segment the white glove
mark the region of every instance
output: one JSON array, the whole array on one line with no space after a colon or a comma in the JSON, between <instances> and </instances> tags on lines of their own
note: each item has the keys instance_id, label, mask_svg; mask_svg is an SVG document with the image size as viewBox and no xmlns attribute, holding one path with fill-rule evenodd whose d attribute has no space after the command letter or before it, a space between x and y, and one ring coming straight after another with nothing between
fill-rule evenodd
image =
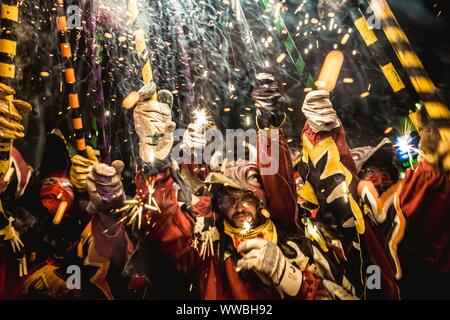
<instances>
[{"instance_id":1,"label":"white glove","mask_svg":"<svg viewBox=\"0 0 450 320\"><path fill-rule=\"evenodd\" d=\"M171 109L167 104L152 100L147 100L138 104L134 111L134 116L135 128L140 140L139 149L139 154L143 161L148 162L153 162L155 159L162 160L166 159L170 152L174 142L173 135L176 126L172 119Z\"/></svg>"},{"instance_id":2,"label":"white glove","mask_svg":"<svg viewBox=\"0 0 450 320\"><path fill-rule=\"evenodd\" d=\"M145 85L138 91L139 97L139 101L143 102L144 101L151 99L156 93L156 86L155 82L151 81L151 82Z\"/></svg>"},{"instance_id":3,"label":"white glove","mask_svg":"<svg viewBox=\"0 0 450 320\"><path fill-rule=\"evenodd\" d=\"M302 107L302 111L307 119L310 126L313 132L316 133L323 131L329 131L340 126L339 120L330 100L329 99L329 92L325 90L316 90L308 93L305 98L304 103Z\"/></svg>"},{"instance_id":4,"label":"white glove","mask_svg":"<svg viewBox=\"0 0 450 320\"><path fill-rule=\"evenodd\" d=\"M205 134L202 129L197 127L194 123L190 123L185 131L183 135L183 142L186 148L191 149L201 150L206 147L207 143L205 136Z\"/></svg>"},{"instance_id":5,"label":"white glove","mask_svg":"<svg viewBox=\"0 0 450 320\"><path fill-rule=\"evenodd\" d=\"M238 261L237 266L242 270L254 270L262 273L269 277L277 288L289 296L293 296L297 295L301 287L302 281L302 274L300 270L291 264L281 251L279 247L268 241L261 238L254 238L243 242L239 245L238 250L239 253L245 253L244 257Z\"/></svg>"}]
</instances>

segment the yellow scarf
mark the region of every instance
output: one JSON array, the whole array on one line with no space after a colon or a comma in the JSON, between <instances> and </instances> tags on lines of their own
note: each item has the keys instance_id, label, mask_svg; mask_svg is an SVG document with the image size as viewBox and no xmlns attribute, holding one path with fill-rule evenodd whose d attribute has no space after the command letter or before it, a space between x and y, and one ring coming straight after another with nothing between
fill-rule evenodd
<instances>
[{"instance_id":1,"label":"yellow scarf","mask_svg":"<svg viewBox=\"0 0 450 320\"><path fill-rule=\"evenodd\" d=\"M232 238L234 247L237 249L240 243L247 240L259 237L271 242L276 245L278 241L276 227L269 218L265 223L258 227L254 229L252 229L248 232L241 228L236 228L230 225L227 220L224 220L224 232ZM263 274L259 272L255 271L257 275L266 285L270 285L270 280ZM224 259L230 256L225 254Z\"/></svg>"},{"instance_id":2,"label":"yellow scarf","mask_svg":"<svg viewBox=\"0 0 450 320\"><path fill-rule=\"evenodd\" d=\"M258 237L262 238L275 244L277 244L278 239L277 238L277 234L276 227L270 219L267 219L265 223L258 227L254 229L250 229L248 232L241 228L236 228L230 225L226 219L224 222L224 232L232 238L234 246L237 248L241 242Z\"/></svg>"}]
</instances>

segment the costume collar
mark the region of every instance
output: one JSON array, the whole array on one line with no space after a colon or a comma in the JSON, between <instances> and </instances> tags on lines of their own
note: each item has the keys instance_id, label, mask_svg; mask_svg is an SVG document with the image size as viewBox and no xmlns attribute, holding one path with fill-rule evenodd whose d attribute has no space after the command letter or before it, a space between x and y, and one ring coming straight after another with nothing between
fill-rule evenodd
<instances>
[{"instance_id":1,"label":"costume collar","mask_svg":"<svg viewBox=\"0 0 450 320\"><path fill-rule=\"evenodd\" d=\"M232 238L234 247L237 248L241 242L254 238L259 237L271 242L277 245L278 239L276 228L273 222L268 218L265 223L258 227L254 229L247 231L241 228L236 228L230 225L227 220L224 220L224 232Z\"/></svg>"}]
</instances>

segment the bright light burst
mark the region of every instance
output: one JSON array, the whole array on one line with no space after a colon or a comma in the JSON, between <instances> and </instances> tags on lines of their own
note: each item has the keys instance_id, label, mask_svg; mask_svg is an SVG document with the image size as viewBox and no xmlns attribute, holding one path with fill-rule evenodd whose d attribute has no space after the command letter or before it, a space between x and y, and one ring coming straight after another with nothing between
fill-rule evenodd
<instances>
[{"instance_id":1,"label":"bright light burst","mask_svg":"<svg viewBox=\"0 0 450 320\"><path fill-rule=\"evenodd\" d=\"M253 229L254 219L253 221L252 217L248 217L243 223L243 227L240 233L242 237L250 233Z\"/></svg>"},{"instance_id":2,"label":"bright light burst","mask_svg":"<svg viewBox=\"0 0 450 320\"><path fill-rule=\"evenodd\" d=\"M402 135L396 138L396 143L394 146L396 147L400 154L407 156L407 159L412 167L413 163L414 155L418 154L420 151L415 146L414 139L411 135L413 128L412 124L408 121L405 121L405 122L403 130Z\"/></svg>"},{"instance_id":3,"label":"bright light burst","mask_svg":"<svg viewBox=\"0 0 450 320\"><path fill-rule=\"evenodd\" d=\"M196 127L200 127L199 128L208 126L210 123L210 118L208 114L207 110L200 108L196 109L194 109L192 113L193 114L194 124Z\"/></svg>"}]
</instances>

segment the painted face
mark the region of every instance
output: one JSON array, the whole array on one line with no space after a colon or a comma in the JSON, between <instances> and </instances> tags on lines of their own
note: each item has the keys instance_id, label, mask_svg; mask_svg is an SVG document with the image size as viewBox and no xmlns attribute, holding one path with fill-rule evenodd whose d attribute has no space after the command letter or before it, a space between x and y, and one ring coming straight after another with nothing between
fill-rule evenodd
<instances>
[{"instance_id":1,"label":"painted face","mask_svg":"<svg viewBox=\"0 0 450 320\"><path fill-rule=\"evenodd\" d=\"M172 117L170 107L166 104L151 100L149 100L138 104L134 111L135 128L140 140L139 151L140 157L146 162L151 162L156 159L161 160L165 159L169 154L173 144L173 136L172 134L175 128L175 123L171 121Z\"/></svg>"},{"instance_id":2,"label":"painted face","mask_svg":"<svg viewBox=\"0 0 450 320\"><path fill-rule=\"evenodd\" d=\"M258 207L259 199L254 196L252 192L232 189L227 189L225 193L220 195L218 201L219 209L224 213L226 218L231 225L237 228L244 228L249 225L254 228L262 224L264 218L259 214Z\"/></svg>"}]
</instances>

